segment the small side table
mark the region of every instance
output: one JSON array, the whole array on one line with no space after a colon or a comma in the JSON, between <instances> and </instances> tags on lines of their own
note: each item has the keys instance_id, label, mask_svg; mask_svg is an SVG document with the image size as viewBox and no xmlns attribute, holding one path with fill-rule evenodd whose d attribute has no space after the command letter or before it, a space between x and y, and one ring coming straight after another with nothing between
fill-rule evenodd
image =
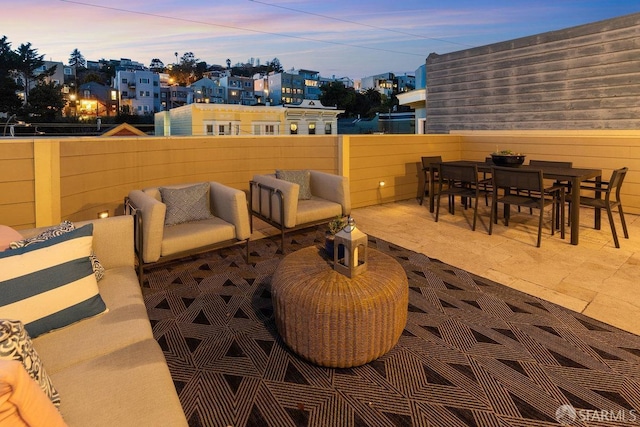
<instances>
[{"instance_id":1,"label":"small side table","mask_svg":"<svg viewBox=\"0 0 640 427\"><path fill-rule=\"evenodd\" d=\"M323 255L324 250L314 246L297 251L285 257L278 266L271 281L271 290L277 329L284 341L294 352L311 362L322 366L344 368L365 364L387 353L398 341L407 321L408 299L408 283L404 269L393 258L374 249L368 248L368 267L366 272L351 279L334 271L330 260Z\"/></svg>"}]
</instances>

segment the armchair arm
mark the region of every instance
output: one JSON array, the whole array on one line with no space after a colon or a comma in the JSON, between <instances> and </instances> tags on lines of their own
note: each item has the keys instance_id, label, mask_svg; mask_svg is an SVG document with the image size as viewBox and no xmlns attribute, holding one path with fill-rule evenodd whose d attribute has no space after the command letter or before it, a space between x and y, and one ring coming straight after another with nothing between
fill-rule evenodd
<instances>
[{"instance_id":1,"label":"armchair arm","mask_svg":"<svg viewBox=\"0 0 640 427\"><path fill-rule=\"evenodd\" d=\"M311 191L312 195L338 203L342 206L342 211L343 215L349 215L351 210L350 194L349 181L347 177L318 171L311 170Z\"/></svg>"},{"instance_id":2,"label":"armchair arm","mask_svg":"<svg viewBox=\"0 0 640 427\"><path fill-rule=\"evenodd\" d=\"M292 228L296 226L296 221L299 191L299 185L267 175L255 175L253 179L252 199L252 209L256 212L266 217L287 228ZM270 188L278 190L283 200L284 224L281 224L279 195L269 190Z\"/></svg>"},{"instance_id":3,"label":"armchair arm","mask_svg":"<svg viewBox=\"0 0 640 427\"><path fill-rule=\"evenodd\" d=\"M234 225L236 230L236 238L240 240L245 240L249 238L251 234L248 213L246 194L240 190L232 188L216 182L210 182L210 194L211 210L214 215Z\"/></svg>"},{"instance_id":4,"label":"armchair arm","mask_svg":"<svg viewBox=\"0 0 640 427\"><path fill-rule=\"evenodd\" d=\"M161 248L164 232L164 223L166 211L166 205L149 195L140 190L134 190L129 193L130 201L135 209L137 209L137 214L142 215L142 230L137 230L138 233L142 233L142 247L136 248L140 253L142 259L144 263L155 262L160 258L161 252Z\"/></svg>"}]
</instances>

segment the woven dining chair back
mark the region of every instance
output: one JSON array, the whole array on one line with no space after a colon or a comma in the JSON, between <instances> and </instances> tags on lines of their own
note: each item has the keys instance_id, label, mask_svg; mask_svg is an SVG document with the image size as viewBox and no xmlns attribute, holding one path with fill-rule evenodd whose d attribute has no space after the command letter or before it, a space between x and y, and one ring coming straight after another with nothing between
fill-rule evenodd
<instances>
[{"instance_id":1,"label":"woven dining chair back","mask_svg":"<svg viewBox=\"0 0 640 427\"><path fill-rule=\"evenodd\" d=\"M423 178L422 186L422 190L420 193L420 205L422 205L424 200L425 195L427 194L430 187L431 179L431 171L432 165L442 163L442 156L422 156L421 159ZM437 169L434 172L434 185L436 181L437 182L439 174ZM435 191L437 191L435 184L434 186Z\"/></svg>"},{"instance_id":2,"label":"woven dining chair back","mask_svg":"<svg viewBox=\"0 0 640 427\"><path fill-rule=\"evenodd\" d=\"M541 192L544 187L542 176L542 171L537 169L523 169L503 167L492 167L492 175L494 188L508 188L520 190L527 190Z\"/></svg>"},{"instance_id":3,"label":"woven dining chair back","mask_svg":"<svg viewBox=\"0 0 640 427\"><path fill-rule=\"evenodd\" d=\"M449 213L455 214L455 197L458 196L463 200L470 199L475 199L474 204L474 215L473 219L472 230L475 230L477 221L477 212L478 198L486 192L481 192L478 183L478 172L477 165L456 165L444 163L440 165L439 176L439 181L437 197L436 216L435 221L438 222L440 206L440 199L443 194L448 196L449 204Z\"/></svg>"},{"instance_id":4,"label":"woven dining chair back","mask_svg":"<svg viewBox=\"0 0 640 427\"><path fill-rule=\"evenodd\" d=\"M629 237L620 196L621 188L629 168L625 167L623 168L614 170L608 182L604 181L599 182L595 181L586 181L587 184L580 186L581 190L585 190L595 192L601 192L600 197L595 194L592 196L583 196L581 192L580 204L584 206L588 206L600 209L606 209L614 242L616 248L620 248L619 242L613 217L612 209L616 207L618 208L625 239ZM604 198L601 197L604 192Z\"/></svg>"},{"instance_id":5,"label":"woven dining chair back","mask_svg":"<svg viewBox=\"0 0 640 427\"><path fill-rule=\"evenodd\" d=\"M559 187L545 191L542 170L534 169L526 169L503 167L492 167L493 194L489 234L492 235L493 224L497 222L497 207L499 203L509 206L514 205L540 210L538 228L537 247L540 247L543 221L544 206L552 205L551 218L551 232L553 236L555 229L555 204L564 202L563 189ZM509 224L510 209L505 209L505 226Z\"/></svg>"}]
</instances>

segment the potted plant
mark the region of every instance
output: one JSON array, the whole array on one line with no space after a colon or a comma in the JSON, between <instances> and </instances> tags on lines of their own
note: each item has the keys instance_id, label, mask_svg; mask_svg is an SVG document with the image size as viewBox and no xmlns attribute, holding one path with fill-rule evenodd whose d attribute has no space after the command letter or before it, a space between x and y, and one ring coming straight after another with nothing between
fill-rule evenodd
<instances>
[{"instance_id":1,"label":"potted plant","mask_svg":"<svg viewBox=\"0 0 640 427\"><path fill-rule=\"evenodd\" d=\"M329 229L325 235L325 250L330 257L333 257L334 247L334 239L335 235L347 225L347 217L340 215L338 215L330 221L329 221L328 225Z\"/></svg>"},{"instance_id":2,"label":"potted plant","mask_svg":"<svg viewBox=\"0 0 640 427\"><path fill-rule=\"evenodd\" d=\"M498 166L502 166L517 167L523 164L525 159L525 155L520 153L513 152L512 150L502 150L491 153L492 160L494 164Z\"/></svg>"}]
</instances>

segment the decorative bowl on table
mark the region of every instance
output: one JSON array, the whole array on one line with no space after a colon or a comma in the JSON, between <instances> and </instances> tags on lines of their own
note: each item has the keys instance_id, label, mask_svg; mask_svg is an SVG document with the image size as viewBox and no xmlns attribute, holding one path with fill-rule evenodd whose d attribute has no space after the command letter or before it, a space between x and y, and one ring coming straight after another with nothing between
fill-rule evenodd
<instances>
[{"instance_id":1,"label":"decorative bowl on table","mask_svg":"<svg viewBox=\"0 0 640 427\"><path fill-rule=\"evenodd\" d=\"M509 150L503 150L495 153L491 153L491 157L494 164L498 166L511 167L518 167L524 163L526 155L522 154L513 152Z\"/></svg>"}]
</instances>

